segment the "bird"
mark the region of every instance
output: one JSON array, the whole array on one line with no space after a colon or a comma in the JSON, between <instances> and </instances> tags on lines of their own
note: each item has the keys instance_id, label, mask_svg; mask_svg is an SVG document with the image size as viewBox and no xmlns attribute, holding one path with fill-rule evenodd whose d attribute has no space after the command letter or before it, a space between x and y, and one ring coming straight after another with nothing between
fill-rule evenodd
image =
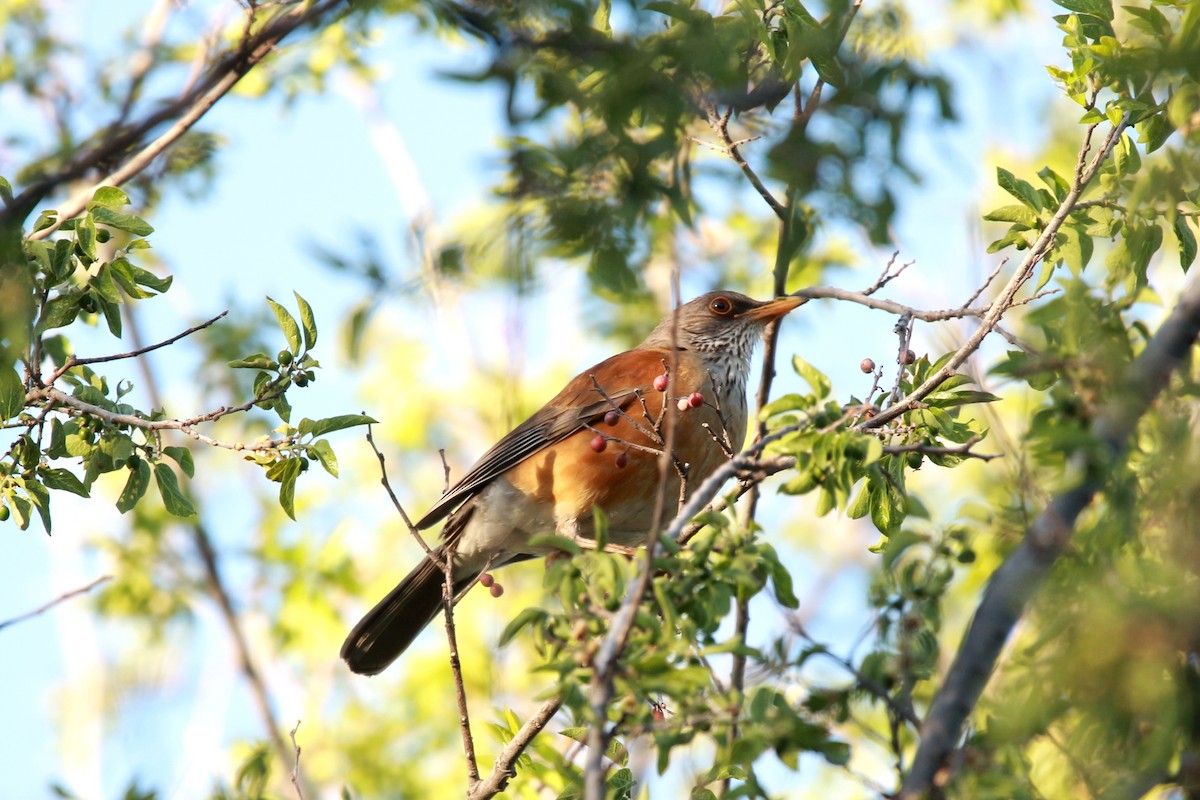
<instances>
[{"instance_id":1,"label":"bird","mask_svg":"<svg viewBox=\"0 0 1200 800\"><path fill-rule=\"evenodd\" d=\"M446 558L450 564L455 598L486 572L514 562L550 555L554 548L530 540L548 532L594 546L594 507L602 509L608 519L607 542L629 550L646 543L661 490L672 509L682 490L684 497L742 447L747 431L747 388L753 351L767 326L804 302L794 295L763 302L732 291L711 291L678 306L636 347L611 357L580 373L540 409L499 440L413 526L420 531L445 520L439 544L352 628L339 653L354 674L377 675L399 657L442 608ZM677 414L672 444L675 469L669 470L665 488L660 490L659 457L666 440L666 415Z\"/></svg>"}]
</instances>

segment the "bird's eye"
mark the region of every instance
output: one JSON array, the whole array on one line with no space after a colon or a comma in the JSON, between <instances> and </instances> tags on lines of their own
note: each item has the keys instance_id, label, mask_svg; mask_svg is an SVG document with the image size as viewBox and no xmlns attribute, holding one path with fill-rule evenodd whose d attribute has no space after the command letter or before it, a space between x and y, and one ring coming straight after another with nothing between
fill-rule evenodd
<instances>
[{"instance_id":1,"label":"bird's eye","mask_svg":"<svg viewBox=\"0 0 1200 800\"><path fill-rule=\"evenodd\" d=\"M728 314L732 309L732 303L728 298L721 296L713 299L710 303L710 310L715 313L721 315Z\"/></svg>"}]
</instances>

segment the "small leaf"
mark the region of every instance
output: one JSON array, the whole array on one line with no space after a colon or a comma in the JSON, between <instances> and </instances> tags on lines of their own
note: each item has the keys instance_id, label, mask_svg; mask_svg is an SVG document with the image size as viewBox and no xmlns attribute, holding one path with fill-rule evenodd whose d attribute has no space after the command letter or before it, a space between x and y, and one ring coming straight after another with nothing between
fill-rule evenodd
<instances>
[{"instance_id":1,"label":"small leaf","mask_svg":"<svg viewBox=\"0 0 1200 800\"><path fill-rule=\"evenodd\" d=\"M331 446L328 441L323 438L313 443L311 451L317 455L319 461L324 469L331 475L335 477L339 477L338 462L336 456Z\"/></svg>"},{"instance_id":2,"label":"small leaf","mask_svg":"<svg viewBox=\"0 0 1200 800\"><path fill-rule=\"evenodd\" d=\"M151 470L148 462L139 459L135 468L130 470L130 474L116 504L117 508L121 513L125 513L134 508L149 486Z\"/></svg>"},{"instance_id":3,"label":"small leaf","mask_svg":"<svg viewBox=\"0 0 1200 800\"><path fill-rule=\"evenodd\" d=\"M31 481L26 483L25 489L28 494L33 506L38 512L47 535L51 533L51 528L50 497L45 487L41 483Z\"/></svg>"},{"instance_id":4,"label":"small leaf","mask_svg":"<svg viewBox=\"0 0 1200 800\"><path fill-rule=\"evenodd\" d=\"M808 362L798 356L793 356L793 367L797 374L809 384L818 399L825 399L831 391L831 383L828 377L815 368Z\"/></svg>"},{"instance_id":5,"label":"small leaf","mask_svg":"<svg viewBox=\"0 0 1200 800\"><path fill-rule=\"evenodd\" d=\"M377 420L365 415L351 414L327 418L318 420L302 419L298 425L298 429L301 435L310 435L318 437L331 432L351 427L362 425L378 424Z\"/></svg>"},{"instance_id":6,"label":"small leaf","mask_svg":"<svg viewBox=\"0 0 1200 800\"><path fill-rule=\"evenodd\" d=\"M1111 0L1054 0L1055 4L1073 12L1092 15L1111 22L1115 18Z\"/></svg>"},{"instance_id":7,"label":"small leaf","mask_svg":"<svg viewBox=\"0 0 1200 800\"><path fill-rule=\"evenodd\" d=\"M138 216L103 206L97 206L91 210L91 216L95 223L125 231L137 236L143 237L153 233L154 228Z\"/></svg>"},{"instance_id":8,"label":"small leaf","mask_svg":"<svg viewBox=\"0 0 1200 800\"><path fill-rule=\"evenodd\" d=\"M984 215L983 220L1015 223L1028 228L1034 228L1037 223L1037 216L1026 206L1013 204L1002 206L991 211Z\"/></svg>"},{"instance_id":9,"label":"small leaf","mask_svg":"<svg viewBox=\"0 0 1200 800\"><path fill-rule=\"evenodd\" d=\"M1173 229L1179 243L1180 264L1185 273L1194 261L1197 255L1197 241L1188 224L1187 217L1179 214L1174 221Z\"/></svg>"},{"instance_id":10,"label":"small leaf","mask_svg":"<svg viewBox=\"0 0 1200 800\"><path fill-rule=\"evenodd\" d=\"M851 519L859 519L866 516L870 509L870 484L869 481L863 484L855 498L849 505L846 510L847 516Z\"/></svg>"},{"instance_id":11,"label":"small leaf","mask_svg":"<svg viewBox=\"0 0 1200 800\"><path fill-rule=\"evenodd\" d=\"M303 329L304 347L305 350L311 350L316 343L317 339L317 329L313 312L311 307L307 301L297 293L293 292L299 307L301 324Z\"/></svg>"},{"instance_id":12,"label":"small leaf","mask_svg":"<svg viewBox=\"0 0 1200 800\"><path fill-rule=\"evenodd\" d=\"M163 449L164 454L170 457L178 463L181 469L188 478L194 478L194 463L191 451L188 448L179 446L170 446Z\"/></svg>"},{"instance_id":13,"label":"small leaf","mask_svg":"<svg viewBox=\"0 0 1200 800\"><path fill-rule=\"evenodd\" d=\"M8 420L17 416L25 406L25 390L23 382L17 370L11 366L0 367L0 420Z\"/></svg>"},{"instance_id":14,"label":"small leaf","mask_svg":"<svg viewBox=\"0 0 1200 800\"><path fill-rule=\"evenodd\" d=\"M293 316L281 305L271 298L266 298L276 317L279 325L287 340L290 349L294 355L299 355L301 351L301 340L300 329Z\"/></svg>"},{"instance_id":15,"label":"small leaf","mask_svg":"<svg viewBox=\"0 0 1200 800\"><path fill-rule=\"evenodd\" d=\"M13 199L12 187L8 180L1 176L0 177L0 200L2 200L6 206L10 205L12 203Z\"/></svg>"},{"instance_id":16,"label":"small leaf","mask_svg":"<svg viewBox=\"0 0 1200 800\"><path fill-rule=\"evenodd\" d=\"M37 471L37 475L45 486L51 489L67 491L85 498L90 496L88 491L78 477L67 469L39 467Z\"/></svg>"},{"instance_id":17,"label":"small leaf","mask_svg":"<svg viewBox=\"0 0 1200 800\"><path fill-rule=\"evenodd\" d=\"M1042 211L1041 199L1033 186L1026 181L1018 178L1012 173L1002 167L997 167L997 181L1000 187L1034 211Z\"/></svg>"},{"instance_id":18,"label":"small leaf","mask_svg":"<svg viewBox=\"0 0 1200 800\"><path fill-rule=\"evenodd\" d=\"M278 364L265 353L255 353L244 358L235 360L228 362L228 366L232 368L243 368L267 370L273 370L278 368Z\"/></svg>"},{"instance_id":19,"label":"small leaf","mask_svg":"<svg viewBox=\"0 0 1200 800\"><path fill-rule=\"evenodd\" d=\"M168 512L175 516L184 517L195 515L195 510L191 502L182 492L178 484L177 478L172 468L164 462L156 462L153 466L154 477L161 497Z\"/></svg>"},{"instance_id":20,"label":"small leaf","mask_svg":"<svg viewBox=\"0 0 1200 800\"><path fill-rule=\"evenodd\" d=\"M93 195L91 202L92 206L101 206L111 208L120 208L131 203L127 194L119 188L111 186L101 186Z\"/></svg>"},{"instance_id":21,"label":"small leaf","mask_svg":"<svg viewBox=\"0 0 1200 800\"><path fill-rule=\"evenodd\" d=\"M548 612L543 609L535 607L527 607L520 612L505 628L500 637L499 642L501 646L506 645L523 628L538 622L544 621L548 616Z\"/></svg>"},{"instance_id":22,"label":"small leaf","mask_svg":"<svg viewBox=\"0 0 1200 800\"><path fill-rule=\"evenodd\" d=\"M292 520L296 520L294 508L295 488L296 480L301 471L301 458L289 458L284 460L278 474L280 483L279 504Z\"/></svg>"}]
</instances>

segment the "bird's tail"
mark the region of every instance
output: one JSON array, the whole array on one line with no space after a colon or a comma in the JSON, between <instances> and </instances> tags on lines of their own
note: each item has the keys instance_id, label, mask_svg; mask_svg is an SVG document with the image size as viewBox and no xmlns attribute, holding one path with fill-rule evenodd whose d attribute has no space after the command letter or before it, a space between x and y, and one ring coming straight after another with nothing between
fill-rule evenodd
<instances>
[{"instance_id":1,"label":"bird's tail","mask_svg":"<svg viewBox=\"0 0 1200 800\"><path fill-rule=\"evenodd\" d=\"M441 610L445 577L443 569L427 554L422 561L384 598L361 619L349 634L342 647L340 654L353 672L366 675L375 675L382 671L407 649L413 641ZM456 595L476 576L472 575L468 578L455 580ZM439 547L438 556L444 555L445 550Z\"/></svg>"}]
</instances>

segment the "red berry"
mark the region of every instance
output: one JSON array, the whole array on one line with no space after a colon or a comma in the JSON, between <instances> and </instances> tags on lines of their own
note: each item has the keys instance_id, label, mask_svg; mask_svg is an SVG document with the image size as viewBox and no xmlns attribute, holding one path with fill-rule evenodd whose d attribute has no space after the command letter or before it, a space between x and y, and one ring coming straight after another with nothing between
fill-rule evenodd
<instances>
[{"instance_id":1,"label":"red berry","mask_svg":"<svg viewBox=\"0 0 1200 800\"><path fill-rule=\"evenodd\" d=\"M907 350L904 356L904 364L909 365L913 364L917 359L915 352L911 350Z\"/></svg>"},{"instance_id":2,"label":"red berry","mask_svg":"<svg viewBox=\"0 0 1200 800\"><path fill-rule=\"evenodd\" d=\"M704 396L699 392L694 392L687 397L689 407L694 408L698 408L704 404Z\"/></svg>"},{"instance_id":3,"label":"red berry","mask_svg":"<svg viewBox=\"0 0 1200 800\"><path fill-rule=\"evenodd\" d=\"M616 410L609 410L604 416L604 422L609 426L614 426L618 424L620 416Z\"/></svg>"},{"instance_id":4,"label":"red berry","mask_svg":"<svg viewBox=\"0 0 1200 800\"><path fill-rule=\"evenodd\" d=\"M479 579L479 583L485 587L489 587L493 585L494 581L494 577L489 573L483 573Z\"/></svg>"},{"instance_id":5,"label":"red berry","mask_svg":"<svg viewBox=\"0 0 1200 800\"><path fill-rule=\"evenodd\" d=\"M603 452L607 446L607 441L605 437L597 434L591 441L590 445L592 450L597 453Z\"/></svg>"},{"instance_id":6,"label":"red berry","mask_svg":"<svg viewBox=\"0 0 1200 800\"><path fill-rule=\"evenodd\" d=\"M864 358L860 363L860 370L866 374L872 373L875 369L875 364L871 358Z\"/></svg>"},{"instance_id":7,"label":"red berry","mask_svg":"<svg viewBox=\"0 0 1200 800\"><path fill-rule=\"evenodd\" d=\"M501 584L495 583L489 587L490 594L494 598L498 598L503 594L504 590Z\"/></svg>"},{"instance_id":8,"label":"red berry","mask_svg":"<svg viewBox=\"0 0 1200 800\"><path fill-rule=\"evenodd\" d=\"M623 469L627 466L628 462L628 456L626 452L621 452L616 456L615 460L615 464L618 469Z\"/></svg>"},{"instance_id":9,"label":"red berry","mask_svg":"<svg viewBox=\"0 0 1200 800\"><path fill-rule=\"evenodd\" d=\"M653 387L660 392L664 392L668 389L669 380L667 374L662 374L654 378Z\"/></svg>"}]
</instances>

